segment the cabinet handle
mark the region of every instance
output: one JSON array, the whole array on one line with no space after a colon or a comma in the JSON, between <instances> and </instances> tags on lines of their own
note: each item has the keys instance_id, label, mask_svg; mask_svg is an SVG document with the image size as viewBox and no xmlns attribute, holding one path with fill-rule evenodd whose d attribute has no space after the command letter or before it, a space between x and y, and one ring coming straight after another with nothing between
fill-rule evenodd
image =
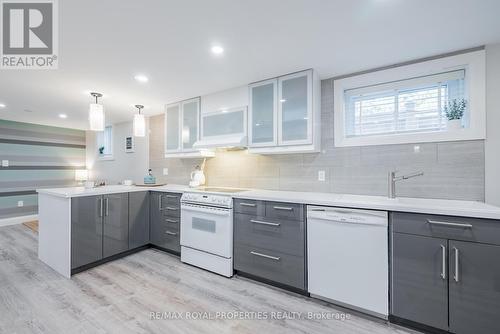
<instances>
[{"instance_id":1,"label":"cabinet handle","mask_svg":"<svg viewBox=\"0 0 500 334\"><path fill-rule=\"evenodd\" d=\"M291 211L293 211L293 208L292 207L288 207L274 206L273 208L276 210Z\"/></svg>"},{"instance_id":2,"label":"cabinet handle","mask_svg":"<svg viewBox=\"0 0 500 334\"><path fill-rule=\"evenodd\" d=\"M162 195L159 195L158 198L159 198L159 202L158 204L159 210L163 210L162 207Z\"/></svg>"},{"instance_id":3,"label":"cabinet handle","mask_svg":"<svg viewBox=\"0 0 500 334\"><path fill-rule=\"evenodd\" d=\"M179 196L173 195L166 194L168 195L164 195L168 198L176 198Z\"/></svg>"},{"instance_id":4,"label":"cabinet handle","mask_svg":"<svg viewBox=\"0 0 500 334\"><path fill-rule=\"evenodd\" d=\"M472 228L472 225L467 223L462 223L444 222L431 220L427 220L428 224L435 225L440 225L453 227Z\"/></svg>"},{"instance_id":5,"label":"cabinet handle","mask_svg":"<svg viewBox=\"0 0 500 334\"><path fill-rule=\"evenodd\" d=\"M109 198L105 198L105 216L108 216L109 212Z\"/></svg>"},{"instance_id":6,"label":"cabinet handle","mask_svg":"<svg viewBox=\"0 0 500 334\"><path fill-rule=\"evenodd\" d=\"M177 208L173 207L166 207L166 210L175 211L177 211Z\"/></svg>"},{"instance_id":7,"label":"cabinet handle","mask_svg":"<svg viewBox=\"0 0 500 334\"><path fill-rule=\"evenodd\" d=\"M272 226L277 226L277 227L281 225L280 223L264 222L265 221L253 220L253 219L249 221L256 224Z\"/></svg>"},{"instance_id":8,"label":"cabinet handle","mask_svg":"<svg viewBox=\"0 0 500 334\"><path fill-rule=\"evenodd\" d=\"M172 232L167 230L165 233L169 235L175 236L178 234L176 232Z\"/></svg>"},{"instance_id":9,"label":"cabinet handle","mask_svg":"<svg viewBox=\"0 0 500 334\"><path fill-rule=\"evenodd\" d=\"M454 277L455 282L459 282L459 252L458 248L454 247L453 247L455 258L455 271L453 279Z\"/></svg>"},{"instance_id":10,"label":"cabinet handle","mask_svg":"<svg viewBox=\"0 0 500 334\"><path fill-rule=\"evenodd\" d=\"M253 207L254 207L257 205L252 203L246 203L242 202L241 201L240 206Z\"/></svg>"},{"instance_id":11,"label":"cabinet handle","mask_svg":"<svg viewBox=\"0 0 500 334\"><path fill-rule=\"evenodd\" d=\"M165 219L166 222L171 223L178 223L178 221L177 220L169 219Z\"/></svg>"},{"instance_id":12,"label":"cabinet handle","mask_svg":"<svg viewBox=\"0 0 500 334\"><path fill-rule=\"evenodd\" d=\"M444 245L440 245L442 252L442 267L440 276L444 281L446 278L446 248Z\"/></svg>"},{"instance_id":13,"label":"cabinet handle","mask_svg":"<svg viewBox=\"0 0 500 334\"><path fill-rule=\"evenodd\" d=\"M249 253L252 254L252 255L265 258L270 259L277 261L281 260L280 259L280 257L277 257L264 254L252 251Z\"/></svg>"},{"instance_id":14,"label":"cabinet handle","mask_svg":"<svg viewBox=\"0 0 500 334\"><path fill-rule=\"evenodd\" d=\"M99 217L103 217L103 200L101 197L99 200Z\"/></svg>"}]
</instances>

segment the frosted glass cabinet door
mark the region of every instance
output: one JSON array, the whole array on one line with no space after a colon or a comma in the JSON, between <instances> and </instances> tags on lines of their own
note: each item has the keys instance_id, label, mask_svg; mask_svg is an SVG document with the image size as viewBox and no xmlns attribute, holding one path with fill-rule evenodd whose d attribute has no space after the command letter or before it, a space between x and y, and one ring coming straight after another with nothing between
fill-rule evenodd
<instances>
[{"instance_id":1,"label":"frosted glass cabinet door","mask_svg":"<svg viewBox=\"0 0 500 334\"><path fill-rule=\"evenodd\" d=\"M179 130L180 126L180 104L175 104L167 106L165 118L165 130L166 128L165 138L166 144L165 142L166 152L174 152L180 150L180 144L179 140L180 136Z\"/></svg>"},{"instance_id":2,"label":"frosted glass cabinet door","mask_svg":"<svg viewBox=\"0 0 500 334\"><path fill-rule=\"evenodd\" d=\"M280 145L312 144L312 71L306 71L289 75L279 78L279 83L278 87L279 95L278 118L278 140Z\"/></svg>"},{"instance_id":3,"label":"frosted glass cabinet door","mask_svg":"<svg viewBox=\"0 0 500 334\"><path fill-rule=\"evenodd\" d=\"M272 79L250 85L249 89L250 99L250 111L249 115L250 125L250 145L255 147L262 146L275 146L277 142L277 79Z\"/></svg>"},{"instance_id":4,"label":"frosted glass cabinet door","mask_svg":"<svg viewBox=\"0 0 500 334\"><path fill-rule=\"evenodd\" d=\"M198 129L199 109L200 105L199 102L199 98L191 100L185 101L182 104L182 131L181 135L182 139L182 147L183 151L187 151L192 150L194 144L198 139Z\"/></svg>"}]
</instances>

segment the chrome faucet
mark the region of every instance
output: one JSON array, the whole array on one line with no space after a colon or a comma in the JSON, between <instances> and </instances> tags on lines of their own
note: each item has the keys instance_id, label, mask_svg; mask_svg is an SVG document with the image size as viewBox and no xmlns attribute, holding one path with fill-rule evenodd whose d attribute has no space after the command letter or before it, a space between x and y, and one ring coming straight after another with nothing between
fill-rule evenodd
<instances>
[{"instance_id":1,"label":"chrome faucet","mask_svg":"<svg viewBox=\"0 0 500 334\"><path fill-rule=\"evenodd\" d=\"M388 177L388 197L392 199L396 197L396 183L397 181L406 180L414 177L423 176L424 172L421 171L401 176L396 176L397 171L390 171Z\"/></svg>"}]
</instances>

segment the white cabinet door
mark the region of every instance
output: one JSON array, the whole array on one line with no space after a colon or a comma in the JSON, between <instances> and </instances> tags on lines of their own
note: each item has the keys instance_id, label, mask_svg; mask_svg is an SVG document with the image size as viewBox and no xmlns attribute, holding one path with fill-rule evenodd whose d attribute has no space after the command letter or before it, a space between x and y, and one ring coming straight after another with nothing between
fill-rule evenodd
<instances>
[{"instance_id":1,"label":"white cabinet door","mask_svg":"<svg viewBox=\"0 0 500 334\"><path fill-rule=\"evenodd\" d=\"M181 148L180 141L181 110L181 105L178 103L167 105L165 115L165 152L168 153L179 152Z\"/></svg>"},{"instance_id":2,"label":"white cabinet door","mask_svg":"<svg viewBox=\"0 0 500 334\"><path fill-rule=\"evenodd\" d=\"M189 152L196 151L193 149L193 145L199 138L199 125L200 105L200 101L199 97L194 99L188 100L182 102L181 105L182 118L181 123L181 146L183 152Z\"/></svg>"},{"instance_id":3,"label":"white cabinet door","mask_svg":"<svg viewBox=\"0 0 500 334\"><path fill-rule=\"evenodd\" d=\"M312 107L312 72L311 70L283 76L278 79L278 145L297 145L312 144L312 121L313 116Z\"/></svg>"},{"instance_id":4,"label":"white cabinet door","mask_svg":"<svg viewBox=\"0 0 500 334\"><path fill-rule=\"evenodd\" d=\"M254 147L277 146L277 117L278 113L277 102L277 87L278 79L272 79L249 85L249 106L250 110L249 115L249 146Z\"/></svg>"}]
</instances>

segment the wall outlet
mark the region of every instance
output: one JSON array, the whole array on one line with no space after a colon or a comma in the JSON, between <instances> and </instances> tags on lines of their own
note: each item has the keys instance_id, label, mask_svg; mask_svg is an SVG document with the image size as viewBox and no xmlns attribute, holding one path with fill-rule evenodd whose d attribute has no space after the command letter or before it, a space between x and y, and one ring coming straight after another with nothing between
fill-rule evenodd
<instances>
[{"instance_id":1,"label":"wall outlet","mask_svg":"<svg viewBox=\"0 0 500 334\"><path fill-rule=\"evenodd\" d=\"M18 207L23 207L24 205L24 201L20 200L22 201L18 201L17 204Z\"/></svg>"},{"instance_id":2,"label":"wall outlet","mask_svg":"<svg viewBox=\"0 0 500 334\"><path fill-rule=\"evenodd\" d=\"M9 165L9 160L2 160L2 167L8 167Z\"/></svg>"},{"instance_id":3,"label":"wall outlet","mask_svg":"<svg viewBox=\"0 0 500 334\"><path fill-rule=\"evenodd\" d=\"M319 172L318 170L318 181L320 181L324 182L326 179L326 174L324 170L320 170Z\"/></svg>"},{"instance_id":4,"label":"wall outlet","mask_svg":"<svg viewBox=\"0 0 500 334\"><path fill-rule=\"evenodd\" d=\"M166 175L164 176L168 175L168 168L163 168L163 175Z\"/></svg>"}]
</instances>

